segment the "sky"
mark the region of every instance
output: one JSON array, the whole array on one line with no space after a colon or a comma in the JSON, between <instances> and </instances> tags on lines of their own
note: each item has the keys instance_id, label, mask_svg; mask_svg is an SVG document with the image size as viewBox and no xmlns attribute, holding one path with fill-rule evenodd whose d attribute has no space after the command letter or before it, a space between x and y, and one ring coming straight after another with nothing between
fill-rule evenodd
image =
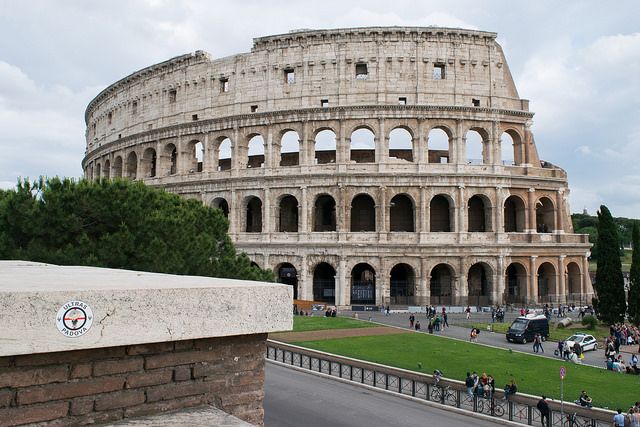
<instances>
[{"instance_id":1,"label":"sky","mask_svg":"<svg viewBox=\"0 0 640 427\"><path fill-rule=\"evenodd\" d=\"M12 188L20 177L59 176L80 177L85 145L84 111L89 101L107 86L137 70L182 54L204 49L216 58L249 51L254 37L284 33L294 29L315 29L368 26L446 26L497 32L521 98L530 99L530 110L535 112L533 130L540 158L564 168L568 173L571 211L595 213L601 204L607 205L613 215L640 219L640 1L486 1L326 0L322 1L290 0L181 1L149 0L72 1L68 0L0 0L0 188Z\"/></svg>"}]
</instances>

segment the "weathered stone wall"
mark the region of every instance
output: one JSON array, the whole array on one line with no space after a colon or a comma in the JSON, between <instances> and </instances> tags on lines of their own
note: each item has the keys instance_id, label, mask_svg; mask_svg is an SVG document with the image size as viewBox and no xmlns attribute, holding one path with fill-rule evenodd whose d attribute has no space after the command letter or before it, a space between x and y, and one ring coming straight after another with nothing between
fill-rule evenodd
<instances>
[{"instance_id":1,"label":"weathered stone wall","mask_svg":"<svg viewBox=\"0 0 640 427\"><path fill-rule=\"evenodd\" d=\"M73 351L0 357L0 427L56 420L54 425L80 425L109 422L183 408L211 404L237 417L253 424L261 425L263 418L264 357L266 334L179 341Z\"/></svg>"}]
</instances>

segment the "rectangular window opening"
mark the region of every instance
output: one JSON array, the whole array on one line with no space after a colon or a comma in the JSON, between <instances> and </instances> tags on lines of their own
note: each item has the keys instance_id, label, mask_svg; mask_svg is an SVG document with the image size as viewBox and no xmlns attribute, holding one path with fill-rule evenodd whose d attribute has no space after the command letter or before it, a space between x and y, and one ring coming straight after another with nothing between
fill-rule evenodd
<instances>
[{"instance_id":1,"label":"rectangular window opening","mask_svg":"<svg viewBox=\"0 0 640 427\"><path fill-rule=\"evenodd\" d=\"M110 113L112 112L108 113L108 124L111 125L112 123L112 113Z\"/></svg>"},{"instance_id":2,"label":"rectangular window opening","mask_svg":"<svg viewBox=\"0 0 640 427\"><path fill-rule=\"evenodd\" d=\"M132 115L137 115L138 104L137 101L133 101L132 106Z\"/></svg>"},{"instance_id":3,"label":"rectangular window opening","mask_svg":"<svg viewBox=\"0 0 640 427\"><path fill-rule=\"evenodd\" d=\"M170 89L168 93L169 97L169 103L175 103L176 101L177 95L177 91L174 89L171 90Z\"/></svg>"},{"instance_id":4,"label":"rectangular window opening","mask_svg":"<svg viewBox=\"0 0 640 427\"><path fill-rule=\"evenodd\" d=\"M473 98L472 101L472 105L475 107L480 107L480 100L478 99Z\"/></svg>"},{"instance_id":5,"label":"rectangular window opening","mask_svg":"<svg viewBox=\"0 0 640 427\"><path fill-rule=\"evenodd\" d=\"M321 107L328 107L329 105L329 100L327 99L321 99Z\"/></svg>"},{"instance_id":6,"label":"rectangular window opening","mask_svg":"<svg viewBox=\"0 0 640 427\"><path fill-rule=\"evenodd\" d=\"M399 105L406 105L407 103L407 98L405 97L399 97L399 102L398 100Z\"/></svg>"},{"instance_id":7,"label":"rectangular window opening","mask_svg":"<svg viewBox=\"0 0 640 427\"><path fill-rule=\"evenodd\" d=\"M192 116L192 120L195 121L199 120L198 119L198 114L193 114Z\"/></svg>"},{"instance_id":8,"label":"rectangular window opening","mask_svg":"<svg viewBox=\"0 0 640 427\"><path fill-rule=\"evenodd\" d=\"M359 63L357 64L356 65L356 79L360 80L364 80L368 78L368 71L367 64L365 63Z\"/></svg>"},{"instance_id":9,"label":"rectangular window opening","mask_svg":"<svg viewBox=\"0 0 640 427\"><path fill-rule=\"evenodd\" d=\"M285 79L285 83L288 84L294 84L295 82L295 73L294 69L288 68L284 70Z\"/></svg>"},{"instance_id":10,"label":"rectangular window opening","mask_svg":"<svg viewBox=\"0 0 640 427\"><path fill-rule=\"evenodd\" d=\"M258 106L256 105L252 105L250 108L251 112L254 113L258 111Z\"/></svg>"},{"instance_id":11,"label":"rectangular window opening","mask_svg":"<svg viewBox=\"0 0 640 427\"><path fill-rule=\"evenodd\" d=\"M229 82L228 78L221 78L220 81L220 88L221 92L228 92L229 90Z\"/></svg>"},{"instance_id":12,"label":"rectangular window opening","mask_svg":"<svg viewBox=\"0 0 640 427\"><path fill-rule=\"evenodd\" d=\"M434 63L433 73L432 75L434 80L441 80L445 79L445 64L443 63Z\"/></svg>"}]
</instances>

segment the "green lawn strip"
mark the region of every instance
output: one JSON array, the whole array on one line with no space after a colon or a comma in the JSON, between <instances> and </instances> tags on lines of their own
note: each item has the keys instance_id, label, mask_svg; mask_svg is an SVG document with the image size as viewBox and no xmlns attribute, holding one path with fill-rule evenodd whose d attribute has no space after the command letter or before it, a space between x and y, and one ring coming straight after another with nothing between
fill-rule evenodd
<instances>
[{"instance_id":1,"label":"green lawn strip","mask_svg":"<svg viewBox=\"0 0 640 427\"><path fill-rule=\"evenodd\" d=\"M604 326L597 326L595 330L589 330L578 323L566 328L558 328L553 325L550 325L549 334L549 340L556 341L564 340L574 334L579 332L592 335L598 340L598 344L601 349L602 345L602 338L609 335L609 328ZM488 331L487 327L490 325L494 333L506 334L507 331L511 323L493 323L471 322L466 321L456 323L455 326L467 327L469 329L474 326L482 331Z\"/></svg>"},{"instance_id":2,"label":"green lawn strip","mask_svg":"<svg viewBox=\"0 0 640 427\"><path fill-rule=\"evenodd\" d=\"M300 346L358 359L429 374L435 369L440 369L445 377L463 381L467 371L476 371L479 375L484 372L493 375L496 380L496 387L502 389L511 378L515 379L521 392L539 396L543 394L556 400L560 399L560 387L559 368L565 365L567 373L564 383L564 395L566 401L572 401L578 398L581 390L585 389L593 398L595 406L627 409L640 399L640 376L621 374L583 365L577 365L564 361L551 359L449 339L427 334L395 334L382 336L372 336L301 342L294 343Z\"/></svg>"},{"instance_id":3,"label":"green lawn strip","mask_svg":"<svg viewBox=\"0 0 640 427\"><path fill-rule=\"evenodd\" d=\"M380 325L365 321L342 317L309 316L294 316L293 332L301 332L322 330L335 329L345 329L364 328L380 326Z\"/></svg>"}]
</instances>

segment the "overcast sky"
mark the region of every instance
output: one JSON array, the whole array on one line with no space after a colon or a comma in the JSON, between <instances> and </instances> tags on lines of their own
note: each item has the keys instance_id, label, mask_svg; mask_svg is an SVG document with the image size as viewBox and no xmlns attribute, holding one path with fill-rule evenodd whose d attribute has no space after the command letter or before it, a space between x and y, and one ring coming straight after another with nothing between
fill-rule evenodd
<instances>
[{"instance_id":1,"label":"overcast sky","mask_svg":"<svg viewBox=\"0 0 640 427\"><path fill-rule=\"evenodd\" d=\"M267 1L167 1L161 0L59 1L0 0L0 187L11 188L19 177L58 176L81 177L80 163L85 149L83 112L89 101L108 85L137 70L181 54L203 49L217 58L250 50L254 37L287 32L292 29L398 25L460 27L497 32L521 97L531 100L530 109L535 112L533 129L540 157L568 171L572 213L586 209L593 215L601 203L607 205L615 216L640 218L640 1L429 1L379 0Z\"/></svg>"}]
</instances>

